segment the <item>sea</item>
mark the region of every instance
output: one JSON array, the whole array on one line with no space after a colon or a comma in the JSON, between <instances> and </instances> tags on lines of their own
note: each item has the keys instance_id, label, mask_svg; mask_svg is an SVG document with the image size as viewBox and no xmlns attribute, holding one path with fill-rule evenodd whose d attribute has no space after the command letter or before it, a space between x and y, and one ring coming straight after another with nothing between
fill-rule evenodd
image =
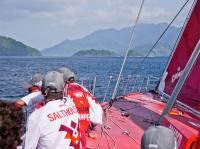
<instances>
[{"instance_id":1,"label":"sea","mask_svg":"<svg viewBox=\"0 0 200 149\"><path fill-rule=\"evenodd\" d=\"M27 87L32 75L36 73L40 73L45 74L49 71L56 70L61 67L67 67L74 71L76 75L77 82L83 85L99 99L99 101L110 100L116 84L123 61L123 57L0 57L0 99L5 100L14 101L27 94ZM116 94L121 95L133 91L133 88L137 85L136 80L148 80L146 76L150 76L158 81L162 74L168 61L168 57L161 57L141 58L129 57L126 61L120 80L119 87ZM157 84L156 82L153 86L153 89ZM140 85L145 83L143 81ZM144 78L141 77L145 76Z\"/></svg>"}]
</instances>

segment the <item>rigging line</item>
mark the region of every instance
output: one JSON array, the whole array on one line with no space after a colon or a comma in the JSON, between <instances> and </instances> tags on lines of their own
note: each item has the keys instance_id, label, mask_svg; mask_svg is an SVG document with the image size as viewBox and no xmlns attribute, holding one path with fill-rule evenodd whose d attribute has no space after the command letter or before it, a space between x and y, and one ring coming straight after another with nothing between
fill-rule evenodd
<instances>
[{"instance_id":1,"label":"rigging line","mask_svg":"<svg viewBox=\"0 0 200 149\"><path fill-rule=\"evenodd\" d=\"M113 140L114 144L114 145L113 149L116 149L116 142L114 138L110 135L108 135L110 134L106 131L103 132L105 133Z\"/></svg>"},{"instance_id":2,"label":"rigging line","mask_svg":"<svg viewBox=\"0 0 200 149\"><path fill-rule=\"evenodd\" d=\"M131 36L127 50L122 64L121 69L119 74L118 79L116 83L115 87L112 97L113 100L115 98L116 94L119 84L121 76L125 63L130 49L132 45L132 42L134 38L134 33L135 29L140 17L142 10L144 2L144 0L142 0L138 14L134 25L131 32Z\"/></svg>"},{"instance_id":3,"label":"rigging line","mask_svg":"<svg viewBox=\"0 0 200 149\"><path fill-rule=\"evenodd\" d=\"M107 141L109 149L110 148L110 145L108 141L108 139L107 136L109 136L112 140L114 142L114 149L116 148L116 142L113 137L108 134L108 132L106 132L104 126L101 127L101 135L99 140L96 149L98 149L100 147L100 144L102 142L103 133L105 136L106 137L106 141ZM108 135L106 136L106 135Z\"/></svg>"},{"instance_id":4,"label":"rigging line","mask_svg":"<svg viewBox=\"0 0 200 149\"><path fill-rule=\"evenodd\" d=\"M101 135L96 148L97 149L99 148L101 141L102 143L102 138L104 131L104 129L102 125L101 128Z\"/></svg>"},{"instance_id":5,"label":"rigging line","mask_svg":"<svg viewBox=\"0 0 200 149\"><path fill-rule=\"evenodd\" d=\"M110 120L118 127L124 132L128 132L126 130L122 128L115 122L110 118L108 119ZM139 145L141 144L139 143L132 137L132 135L131 137L129 133L127 133L125 134L129 137L135 142Z\"/></svg>"},{"instance_id":6,"label":"rigging line","mask_svg":"<svg viewBox=\"0 0 200 149\"><path fill-rule=\"evenodd\" d=\"M106 132L104 132L105 136L109 149L110 149L110 145L108 139Z\"/></svg>"},{"instance_id":7,"label":"rigging line","mask_svg":"<svg viewBox=\"0 0 200 149\"><path fill-rule=\"evenodd\" d=\"M106 114L106 110L104 115L105 117L105 119L103 119L103 125L101 127L101 133L100 138L97 145L96 149L98 149L100 145L101 141L102 143L102 138L105 130L104 126L106 125L107 118Z\"/></svg>"},{"instance_id":8,"label":"rigging line","mask_svg":"<svg viewBox=\"0 0 200 149\"><path fill-rule=\"evenodd\" d=\"M149 55L154 49L157 44L166 32L169 28L171 25L175 20L181 12L183 9L187 4L190 0L187 0L184 4L180 9L173 19L172 20L168 25L163 32L159 37L157 41L156 41L152 47L147 53L140 63L139 63L135 69L138 69L144 62Z\"/></svg>"}]
</instances>

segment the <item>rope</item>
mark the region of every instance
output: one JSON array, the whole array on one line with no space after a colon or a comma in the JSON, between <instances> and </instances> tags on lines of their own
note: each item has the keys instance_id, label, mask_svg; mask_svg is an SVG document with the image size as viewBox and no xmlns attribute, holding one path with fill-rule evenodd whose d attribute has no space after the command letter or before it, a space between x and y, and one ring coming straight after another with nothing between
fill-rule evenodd
<instances>
[{"instance_id":1,"label":"rope","mask_svg":"<svg viewBox=\"0 0 200 149\"><path fill-rule=\"evenodd\" d=\"M108 143L108 147L110 148L109 142L107 138L108 135L113 141L114 143L114 148L112 149L116 149L116 142L113 137L108 134L105 130L104 125L101 127L101 135L97 145L96 149L99 149L100 145L100 144L102 141L103 133L105 135L107 143ZM106 137L106 135L107 135L107 136Z\"/></svg>"},{"instance_id":2,"label":"rope","mask_svg":"<svg viewBox=\"0 0 200 149\"><path fill-rule=\"evenodd\" d=\"M109 149L110 149L110 144L108 140L108 138L106 134L107 133L105 133L104 132L105 136L108 146Z\"/></svg>"},{"instance_id":3,"label":"rope","mask_svg":"<svg viewBox=\"0 0 200 149\"><path fill-rule=\"evenodd\" d=\"M114 124L118 127L124 132L122 133L128 136L135 142L139 145L141 144L139 143L131 136L130 137L130 132L125 130L122 128L116 123L111 119L109 118L113 123Z\"/></svg>"},{"instance_id":4,"label":"rope","mask_svg":"<svg viewBox=\"0 0 200 149\"><path fill-rule=\"evenodd\" d=\"M121 76L125 63L128 56L129 51L132 45L132 44L134 37L134 33L135 29L140 17L144 2L144 0L142 0L142 3L141 3L139 11L134 25L131 32L131 36L128 47L126 51L125 57L124 58L123 63L121 67L120 73L119 74L118 79L116 83L115 87L112 97L113 100L115 98L116 94L119 84Z\"/></svg>"},{"instance_id":5,"label":"rope","mask_svg":"<svg viewBox=\"0 0 200 149\"><path fill-rule=\"evenodd\" d=\"M142 60L137 66L135 69L141 68L139 67L142 65L149 55L154 49L157 44L166 32L169 28L171 25L175 20L180 13L186 5L190 0L187 0L183 5L175 16L165 29L154 44L153 45L151 49L150 49Z\"/></svg>"},{"instance_id":6,"label":"rope","mask_svg":"<svg viewBox=\"0 0 200 149\"><path fill-rule=\"evenodd\" d=\"M101 141L102 142L103 133L105 136L105 128L107 119L106 112L105 110L104 115L105 119L103 119L103 125L101 127L101 133L100 138L97 145L96 149L98 149L100 146ZM108 144L108 145L110 149L109 142ZM115 143L115 142L114 141L114 143Z\"/></svg>"},{"instance_id":7,"label":"rope","mask_svg":"<svg viewBox=\"0 0 200 149\"><path fill-rule=\"evenodd\" d=\"M114 145L113 149L116 149L116 142L113 137L108 134L107 131L103 131L113 140L114 144Z\"/></svg>"},{"instance_id":8,"label":"rope","mask_svg":"<svg viewBox=\"0 0 200 149\"><path fill-rule=\"evenodd\" d=\"M139 145L140 145L140 143L136 141L134 137L130 135L130 132L124 129L118 124L111 119L112 118L113 118L112 116L108 116L108 118L105 114L105 117L109 120L121 130L122 130L122 132L123 134L128 136L129 137L135 142ZM116 143L114 139L115 138L113 138L108 134L109 133L105 131L105 121L104 124L102 127L101 131L101 135L96 149L98 149L100 145L101 141L102 143L102 138L103 134L104 134L108 143L109 149L110 147L108 140L106 136L107 135L113 140L114 144L115 147L114 148L116 147ZM153 116L151 111L150 115L150 119L151 118L149 122L148 119L145 118L141 116L133 114L130 115L141 118L144 121L142 122L149 123L152 125L156 125L156 121L153 120ZM130 110L135 109L139 106L137 104L136 106L126 109L120 109L122 110L117 109L115 110L121 112Z\"/></svg>"},{"instance_id":9,"label":"rope","mask_svg":"<svg viewBox=\"0 0 200 149\"><path fill-rule=\"evenodd\" d=\"M103 125L101 128L101 135L96 148L97 149L100 147L100 143L102 142L102 138L104 130Z\"/></svg>"}]
</instances>

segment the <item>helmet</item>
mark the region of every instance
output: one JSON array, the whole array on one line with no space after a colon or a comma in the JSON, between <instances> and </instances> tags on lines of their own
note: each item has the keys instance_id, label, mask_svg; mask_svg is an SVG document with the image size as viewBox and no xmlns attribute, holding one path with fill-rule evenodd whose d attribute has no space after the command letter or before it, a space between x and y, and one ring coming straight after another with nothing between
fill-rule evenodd
<instances>
[{"instance_id":1,"label":"helmet","mask_svg":"<svg viewBox=\"0 0 200 149\"><path fill-rule=\"evenodd\" d=\"M42 86L42 90L43 92L47 90L48 88L48 91L61 92L63 88L64 82L63 75L60 73L56 71L49 71L45 76L43 80Z\"/></svg>"},{"instance_id":2,"label":"helmet","mask_svg":"<svg viewBox=\"0 0 200 149\"><path fill-rule=\"evenodd\" d=\"M39 73L37 73L33 75L30 81L30 85L33 86L42 87L42 85L43 75Z\"/></svg>"},{"instance_id":3,"label":"helmet","mask_svg":"<svg viewBox=\"0 0 200 149\"><path fill-rule=\"evenodd\" d=\"M75 76L74 72L72 72L69 68L65 67L61 67L63 68L59 68L58 71L59 72L63 74L64 81L74 81L75 80Z\"/></svg>"},{"instance_id":4,"label":"helmet","mask_svg":"<svg viewBox=\"0 0 200 149\"><path fill-rule=\"evenodd\" d=\"M43 75L39 73L35 74L31 77L31 79L28 83L27 85L29 93L30 93L34 91L40 90L42 86Z\"/></svg>"},{"instance_id":5,"label":"helmet","mask_svg":"<svg viewBox=\"0 0 200 149\"><path fill-rule=\"evenodd\" d=\"M176 147L176 141L175 137L173 133L169 128L162 126L151 126L145 131L142 137L141 144L141 149L155 148L164 149L175 149Z\"/></svg>"}]
</instances>

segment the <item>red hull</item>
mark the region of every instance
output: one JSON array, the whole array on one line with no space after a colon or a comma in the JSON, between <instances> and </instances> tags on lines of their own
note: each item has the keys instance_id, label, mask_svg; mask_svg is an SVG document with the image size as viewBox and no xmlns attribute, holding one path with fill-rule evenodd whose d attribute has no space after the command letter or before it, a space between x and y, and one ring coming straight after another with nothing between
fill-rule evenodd
<instances>
[{"instance_id":1,"label":"red hull","mask_svg":"<svg viewBox=\"0 0 200 149\"><path fill-rule=\"evenodd\" d=\"M104 129L99 126L97 126L93 132L97 133L97 138L93 139L89 137L87 139L87 147L93 149L98 147L101 149L115 148L120 149L140 149L140 143L142 135L148 127L156 122L164 109L165 105L158 97L152 94L146 94L136 93L134 94L130 94L119 98L114 102L112 107L106 112L105 116ZM164 125L172 129L176 136L179 149L189 149L193 141L200 137L200 121L186 113L182 113L182 112L176 109L172 109L171 114L167 115L163 121L162 125Z\"/></svg>"}]
</instances>

